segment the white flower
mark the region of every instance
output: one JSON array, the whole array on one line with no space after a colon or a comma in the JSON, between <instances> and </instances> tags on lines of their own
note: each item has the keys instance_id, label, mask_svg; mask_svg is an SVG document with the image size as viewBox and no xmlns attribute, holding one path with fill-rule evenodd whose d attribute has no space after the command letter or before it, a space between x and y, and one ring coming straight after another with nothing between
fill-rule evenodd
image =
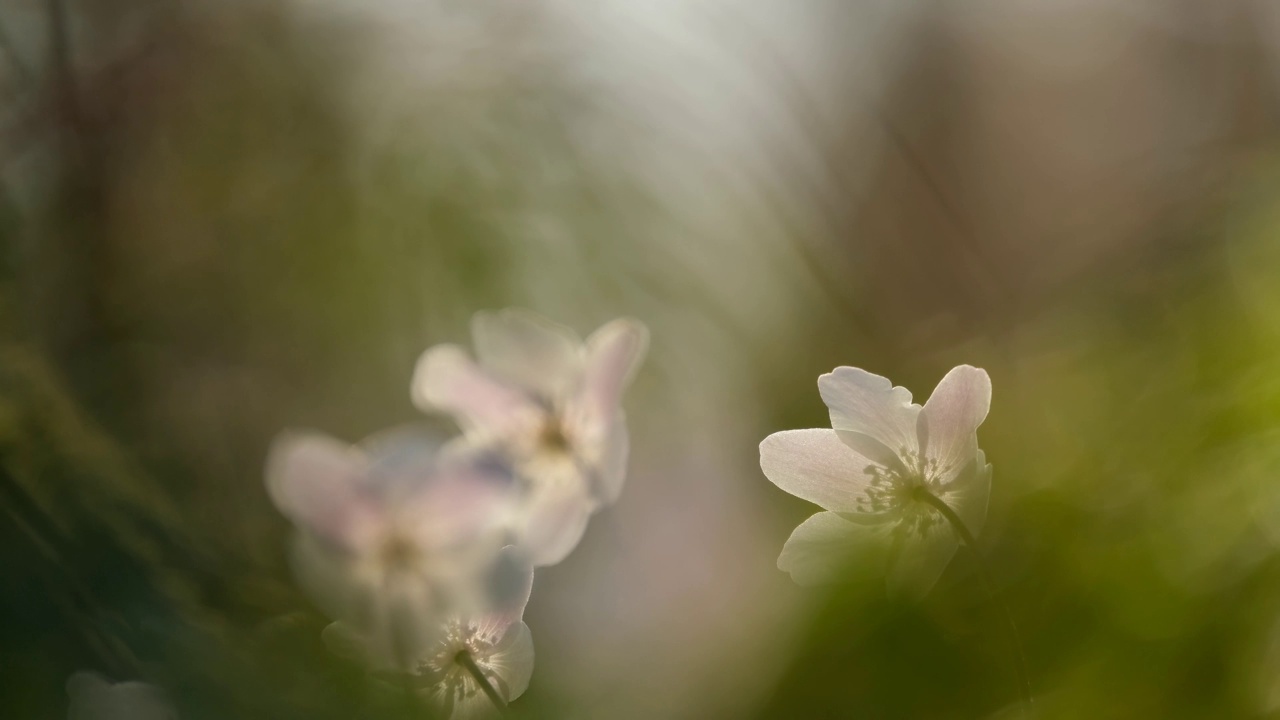
<instances>
[{"instance_id":1,"label":"white flower","mask_svg":"<svg viewBox=\"0 0 1280 720\"><path fill-rule=\"evenodd\" d=\"M398 432L377 436L357 448L317 433L284 432L273 442L267 465L267 488L278 509L298 527L292 557L297 580L329 617L347 622L367 637L371 651L389 665L400 664L436 638L441 617L459 608L485 607L492 575L499 567L505 532L499 521L505 517L512 479L506 467L486 457L437 452L438 444L416 433Z\"/></svg>"},{"instance_id":2,"label":"white flower","mask_svg":"<svg viewBox=\"0 0 1280 720\"><path fill-rule=\"evenodd\" d=\"M583 344L572 331L526 311L509 310L476 314L472 326L478 364L456 345L430 347L419 360L412 386L413 401L424 410L451 413L472 445L500 448L512 461L523 482L519 513L511 520L518 542L537 566L557 564L576 546L592 512L617 500L624 480L628 448L626 421L620 406L621 397L647 349L647 329L636 320L617 319L596 330Z\"/></svg>"},{"instance_id":3,"label":"white flower","mask_svg":"<svg viewBox=\"0 0 1280 720\"><path fill-rule=\"evenodd\" d=\"M66 685L69 701L68 720L177 720L178 715L159 688L145 683L135 682L110 683L95 674L80 672L71 676Z\"/></svg>"},{"instance_id":4,"label":"white flower","mask_svg":"<svg viewBox=\"0 0 1280 720\"><path fill-rule=\"evenodd\" d=\"M454 720L470 720L498 716L498 707L475 677L476 672L484 676L488 686L504 704L516 699L527 689L533 671L534 651L530 630L521 619L532 589L533 569L509 552L511 586L500 602L488 612L451 614L443 620L435 641L424 647L411 659L404 671L392 674L398 685L407 675L408 685L433 704L443 718ZM341 655L366 661L372 660L366 639L343 623L335 623L326 628L324 638L330 649Z\"/></svg>"},{"instance_id":5,"label":"white flower","mask_svg":"<svg viewBox=\"0 0 1280 720\"><path fill-rule=\"evenodd\" d=\"M777 563L800 584L825 581L851 555L890 549L888 583L892 593L922 596L937 580L957 548L957 534L940 510L926 501L925 492L943 501L974 535L985 520L992 472L977 444L976 431L990 409L991 382L984 370L965 365L956 367L944 377L923 407L911 402L911 393L881 377L854 367L840 367L818 379L820 393L829 410L833 429L790 430L769 435L760 445L762 471L779 488L828 510L812 516L793 531Z\"/></svg>"}]
</instances>

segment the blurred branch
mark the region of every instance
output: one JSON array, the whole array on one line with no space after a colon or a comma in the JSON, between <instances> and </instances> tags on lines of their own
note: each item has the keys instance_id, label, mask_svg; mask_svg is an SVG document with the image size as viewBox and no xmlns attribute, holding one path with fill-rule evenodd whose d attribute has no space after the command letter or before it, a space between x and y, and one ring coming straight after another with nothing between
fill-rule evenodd
<instances>
[{"instance_id":1,"label":"blurred branch","mask_svg":"<svg viewBox=\"0 0 1280 720\"><path fill-rule=\"evenodd\" d=\"M48 0L50 57L60 105L77 136L83 132L83 121L71 59L72 51L66 11L62 0Z\"/></svg>"},{"instance_id":2,"label":"blurred branch","mask_svg":"<svg viewBox=\"0 0 1280 720\"><path fill-rule=\"evenodd\" d=\"M2 20L0 22L0 50L5 54L7 61L13 68L20 77L23 82L30 84L34 79L34 75L30 68L27 67L13 43Z\"/></svg>"}]
</instances>

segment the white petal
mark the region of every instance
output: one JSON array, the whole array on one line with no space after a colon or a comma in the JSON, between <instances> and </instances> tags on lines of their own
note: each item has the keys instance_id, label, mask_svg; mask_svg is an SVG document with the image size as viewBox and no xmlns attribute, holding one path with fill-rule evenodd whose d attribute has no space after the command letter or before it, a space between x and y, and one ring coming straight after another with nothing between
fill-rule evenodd
<instances>
[{"instance_id":1,"label":"white petal","mask_svg":"<svg viewBox=\"0 0 1280 720\"><path fill-rule=\"evenodd\" d=\"M760 445L760 462L762 470L768 479L784 491L833 511L853 513L860 511L859 502L863 497L870 477L865 470L873 464L842 441L835 431L822 429L779 431L767 437Z\"/></svg>"},{"instance_id":2,"label":"white petal","mask_svg":"<svg viewBox=\"0 0 1280 720\"><path fill-rule=\"evenodd\" d=\"M540 567L558 564L575 548L583 536L591 514L595 508L594 501L580 488L562 481L553 483L540 483L534 487L520 521L519 546L535 567Z\"/></svg>"},{"instance_id":3,"label":"white petal","mask_svg":"<svg viewBox=\"0 0 1280 720\"><path fill-rule=\"evenodd\" d=\"M309 599L329 618L347 620L364 627L368 618L371 592L360 579L354 561L348 556L306 534L301 534L294 538L290 548L290 563L296 580Z\"/></svg>"},{"instance_id":4,"label":"white petal","mask_svg":"<svg viewBox=\"0 0 1280 720\"><path fill-rule=\"evenodd\" d=\"M365 625L352 624L353 629L366 637L375 665L410 672L419 658L439 641L443 631L445 611L438 602L432 586L422 578L411 575L388 575L379 586L371 589L375 591L374 604Z\"/></svg>"},{"instance_id":5,"label":"white petal","mask_svg":"<svg viewBox=\"0 0 1280 720\"><path fill-rule=\"evenodd\" d=\"M830 411L832 426L835 430L863 435L877 441L898 456L910 454L918 450L917 423L920 407L911 403L911 393L903 387L894 387L888 379L854 367L843 366L819 377L818 383L821 396ZM887 458L878 457L872 450L854 442L852 447L883 464Z\"/></svg>"},{"instance_id":6,"label":"white petal","mask_svg":"<svg viewBox=\"0 0 1280 720\"><path fill-rule=\"evenodd\" d=\"M440 459L430 476L420 478L404 478L410 485L395 500L394 514L399 528L428 553L442 552L465 545L477 546L499 534L503 516L510 511L514 501L515 480L510 469L497 458L486 452L475 452L464 455L455 453ZM486 549L490 560L502 545L489 543Z\"/></svg>"},{"instance_id":7,"label":"white petal","mask_svg":"<svg viewBox=\"0 0 1280 720\"><path fill-rule=\"evenodd\" d=\"M790 574L795 582L802 585L815 585L833 581L853 558L858 557L861 561L879 563L884 561L884 552L887 548L887 527L883 525L869 526L850 522L834 512L821 512L812 516L796 528L785 544L777 563L780 569Z\"/></svg>"},{"instance_id":8,"label":"white petal","mask_svg":"<svg viewBox=\"0 0 1280 720\"><path fill-rule=\"evenodd\" d=\"M618 413L623 393L643 359L648 346L648 329L635 319L622 318L612 321L596 330L587 340L585 364L581 383L566 409L569 430L576 439L591 440L601 438L609 432L611 423Z\"/></svg>"},{"instance_id":9,"label":"white petal","mask_svg":"<svg viewBox=\"0 0 1280 720\"><path fill-rule=\"evenodd\" d=\"M284 432L273 441L266 465L266 483L269 495L278 509L298 527L348 551L356 550L370 542L383 520L381 511L363 490L368 471L368 459L359 450L326 436L314 433Z\"/></svg>"},{"instance_id":10,"label":"white petal","mask_svg":"<svg viewBox=\"0 0 1280 720\"><path fill-rule=\"evenodd\" d=\"M428 427L409 424L394 427L376 432L360 441L358 446L368 458L371 466L372 484L377 485L381 475L430 472L449 438Z\"/></svg>"},{"instance_id":11,"label":"white petal","mask_svg":"<svg viewBox=\"0 0 1280 720\"><path fill-rule=\"evenodd\" d=\"M902 538L896 549L896 554L891 562L887 582L889 597L917 600L925 596L936 583L958 548L958 543L955 533L947 522L940 520L923 534L911 533Z\"/></svg>"},{"instance_id":12,"label":"white petal","mask_svg":"<svg viewBox=\"0 0 1280 720\"><path fill-rule=\"evenodd\" d=\"M483 368L507 382L529 390L548 403L556 401L566 393L582 372L582 341L569 329L530 312L517 309L508 309L497 312L478 312L472 319L472 335L478 360Z\"/></svg>"},{"instance_id":13,"label":"white petal","mask_svg":"<svg viewBox=\"0 0 1280 720\"><path fill-rule=\"evenodd\" d=\"M499 555L488 577L488 597L491 609L488 613L489 620L497 626L504 628L520 620L531 595L534 576L534 569L527 557L518 547L507 546Z\"/></svg>"},{"instance_id":14,"label":"white petal","mask_svg":"<svg viewBox=\"0 0 1280 720\"><path fill-rule=\"evenodd\" d=\"M629 451L629 436L624 414L618 410L613 421L608 424L607 432L600 437L574 441L574 451L580 465L588 470L591 476L590 490L599 505L609 505L615 503L621 493L626 474Z\"/></svg>"},{"instance_id":15,"label":"white petal","mask_svg":"<svg viewBox=\"0 0 1280 720\"><path fill-rule=\"evenodd\" d=\"M345 559L307 536L299 536L293 544L291 558L295 576L308 597L331 619L343 622L346 628L363 639L369 660L375 667L403 669L405 661L436 640L440 631L440 616L443 610L436 598L438 588L425 577L415 574L389 574L376 563Z\"/></svg>"},{"instance_id":16,"label":"white petal","mask_svg":"<svg viewBox=\"0 0 1280 720\"><path fill-rule=\"evenodd\" d=\"M991 482L992 466L986 463L985 453L979 449L973 458L939 494L940 498L955 511L972 535L978 536L985 522L989 501Z\"/></svg>"},{"instance_id":17,"label":"white petal","mask_svg":"<svg viewBox=\"0 0 1280 720\"><path fill-rule=\"evenodd\" d=\"M446 706L447 711L441 715L449 720L493 720L501 717L501 713L482 690L478 686L472 678L468 677L466 681L475 688L473 694L456 697L451 707Z\"/></svg>"},{"instance_id":18,"label":"white petal","mask_svg":"<svg viewBox=\"0 0 1280 720\"><path fill-rule=\"evenodd\" d=\"M988 413L991 397L991 383L986 371L963 364L954 368L941 380L923 408L924 426L927 430L927 456L938 461L941 466L954 472L962 467L972 458L976 448L976 431Z\"/></svg>"},{"instance_id":19,"label":"white petal","mask_svg":"<svg viewBox=\"0 0 1280 720\"><path fill-rule=\"evenodd\" d=\"M516 387L507 384L485 372L459 347L452 345L438 345L424 352L417 364L411 388L413 402L423 411L442 411L453 415L464 430L479 431L499 436L520 431L531 431L540 426L544 414L531 397Z\"/></svg>"},{"instance_id":20,"label":"white petal","mask_svg":"<svg viewBox=\"0 0 1280 720\"><path fill-rule=\"evenodd\" d=\"M531 679L535 660L533 643L530 630L524 622L516 622L509 627L488 658L486 664L493 669L499 679L497 690L508 701L514 700L525 692Z\"/></svg>"}]
</instances>

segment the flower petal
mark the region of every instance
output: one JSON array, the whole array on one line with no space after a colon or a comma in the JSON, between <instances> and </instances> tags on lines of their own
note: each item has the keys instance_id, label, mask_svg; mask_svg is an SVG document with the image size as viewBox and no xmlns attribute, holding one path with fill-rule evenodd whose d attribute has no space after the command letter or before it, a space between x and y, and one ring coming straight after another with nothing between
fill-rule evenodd
<instances>
[{"instance_id":1,"label":"flower petal","mask_svg":"<svg viewBox=\"0 0 1280 720\"><path fill-rule=\"evenodd\" d=\"M363 625L353 624L354 629L365 634L376 666L411 672L419 657L438 642L443 631L446 610L441 604L435 587L420 576L406 573L384 575L379 586L372 588L372 611Z\"/></svg>"},{"instance_id":2,"label":"flower petal","mask_svg":"<svg viewBox=\"0 0 1280 720\"><path fill-rule=\"evenodd\" d=\"M953 530L947 522L940 520L923 533L911 533L900 536L886 581L889 596L893 598L915 600L923 598L936 583L958 548L958 541Z\"/></svg>"},{"instance_id":3,"label":"flower petal","mask_svg":"<svg viewBox=\"0 0 1280 720\"><path fill-rule=\"evenodd\" d=\"M513 471L501 457L490 451L465 444L465 440L455 446L451 441L429 472L415 471L411 466L398 469L409 474L389 479L403 489L394 498L392 511L398 522L397 526L426 552L444 553L464 547L483 550L491 559L503 545L496 542L504 515L511 510L516 482Z\"/></svg>"},{"instance_id":4,"label":"flower petal","mask_svg":"<svg viewBox=\"0 0 1280 720\"><path fill-rule=\"evenodd\" d=\"M364 629L368 621L371 591L363 585L354 560L330 547L308 534L300 534L294 538L290 547L289 560L295 579L310 600L328 617L350 621Z\"/></svg>"},{"instance_id":5,"label":"flower petal","mask_svg":"<svg viewBox=\"0 0 1280 720\"><path fill-rule=\"evenodd\" d=\"M587 340L585 362L581 383L566 409L570 431L576 439L586 441L599 440L609 432L611 423L618 413L622 395L644 357L648 344L648 329L635 319L622 318L610 322L596 330Z\"/></svg>"},{"instance_id":6,"label":"flower petal","mask_svg":"<svg viewBox=\"0 0 1280 720\"><path fill-rule=\"evenodd\" d=\"M591 477L590 489L593 496L601 506L615 503L621 493L626 474L629 451L629 438L625 415L619 410L605 434L597 438L585 439L575 443L575 454L580 465L589 470Z\"/></svg>"},{"instance_id":7,"label":"flower petal","mask_svg":"<svg viewBox=\"0 0 1280 720\"><path fill-rule=\"evenodd\" d=\"M487 578L487 593L490 609L487 614L488 621L496 627L505 628L521 618L531 595L534 576L534 569L523 551L513 545L502 549Z\"/></svg>"},{"instance_id":8,"label":"flower petal","mask_svg":"<svg viewBox=\"0 0 1280 720\"><path fill-rule=\"evenodd\" d=\"M819 377L818 383L821 396L830 411L832 426L836 430L862 434L877 441L899 456L910 454L918 449L917 422L920 406L911 403L911 393L903 387L895 387L885 378L854 367L843 366ZM853 444L859 451L867 453L866 449Z\"/></svg>"},{"instance_id":9,"label":"flower petal","mask_svg":"<svg viewBox=\"0 0 1280 720\"><path fill-rule=\"evenodd\" d=\"M436 701L441 708L440 713L432 717L440 717L446 720L494 720L503 716L472 678L468 676L465 681L470 687L471 692L453 695L446 701Z\"/></svg>"},{"instance_id":10,"label":"flower petal","mask_svg":"<svg viewBox=\"0 0 1280 720\"><path fill-rule=\"evenodd\" d=\"M984 370L967 365L962 365L954 368L941 380L922 410L927 431L927 456L938 461L941 466L954 472L966 466L976 450L976 431L988 413L991 397L991 385L989 377Z\"/></svg>"},{"instance_id":11,"label":"flower petal","mask_svg":"<svg viewBox=\"0 0 1280 720\"><path fill-rule=\"evenodd\" d=\"M786 542L777 562L779 569L790 574L795 582L802 585L817 585L833 580L853 557L880 558L887 545L887 525L868 526L851 522L832 512L821 512L812 516L798 526Z\"/></svg>"},{"instance_id":12,"label":"flower petal","mask_svg":"<svg viewBox=\"0 0 1280 720\"><path fill-rule=\"evenodd\" d=\"M472 334L477 357L481 366L503 380L529 391L551 404L565 394L580 375L582 367L582 343L573 331L533 313L518 309L507 309L502 311L476 313L472 321Z\"/></svg>"},{"instance_id":13,"label":"flower petal","mask_svg":"<svg viewBox=\"0 0 1280 720\"><path fill-rule=\"evenodd\" d=\"M515 700L527 690L532 674L535 660L533 643L530 630L524 622L515 622L507 630L490 655L487 663L500 678L498 690L509 701Z\"/></svg>"},{"instance_id":14,"label":"flower petal","mask_svg":"<svg viewBox=\"0 0 1280 720\"><path fill-rule=\"evenodd\" d=\"M835 430L840 440L856 452L864 456L873 463L882 467L905 472L906 468L897 451L891 449L880 440L864 433L845 430Z\"/></svg>"},{"instance_id":15,"label":"flower petal","mask_svg":"<svg viewBox=\"0 0 1280 720\"><path fill-rule=\"evenodd\" d=\"M544 483L535 486L518 523L520 527L518 545L536 567L559 564L577 545L584 533L595 504L588 494L572 483L562 482Z\"/></svg>"},{"instance_id":16,"label":"flower petal","mask_svg":"<svg viewBox=\"0 0 1280 720\"><path fill-rule=\"evenodd\" d=\"M870 478L865 469L874 464L843 442L835 431L823 429L807 429L776 432L760 443L760 459L761 469L769 480L786 492L819 505L828 510L851 513L861 512L860 503L863 499Z\"/></svg>"},{"instance_id":17,"label":"flower petal","mask_svg":"<svg viewBox=\"0 0 1280 720\"><path fill-rule=\"evenodd\" d=\"M991 482L992 466L986 463L985 453L979 449L975 455L957 475L955 479L944 487L939 494L941 499L955 511L972 535L978 536L985 522L989 501Z\"/></svg>"},{"instance_id":18,"label":"flower petal","mask_svg":"<svg viewBox=\"0 0 1280 720\"><path fill-rule=\"evenodd\" d=\"M454 345L439 345L426 350L418 361L411 387L413 402L424 411L442 411L452 414L464 430L470 432L478 431L498 436L522 430L532 430L540 425L544 414L530 396L486 373L460 348Z\"/></svg>"},{"instance_id":19,"label":"flower petal","mask_svg":"<svg viewBox=\"0 0 1280 720\"><path fill-rule=\"evenodd\" d=\"M363 490L369 467L368 459L363 453L349 445L318 433L283 432L272 442L266 465L266 483L268 492L276 507L298 527L349 552L365 545L376 535L377 528L383 522L379 508Z\"/></svg>"}]
</instances>

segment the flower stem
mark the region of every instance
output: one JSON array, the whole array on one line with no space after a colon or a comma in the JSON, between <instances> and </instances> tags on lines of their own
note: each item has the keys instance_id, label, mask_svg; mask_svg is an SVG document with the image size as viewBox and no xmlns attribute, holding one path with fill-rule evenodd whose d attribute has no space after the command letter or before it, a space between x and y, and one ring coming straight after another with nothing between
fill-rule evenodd
<instances>
[{"instance_id":1,"label":"flower stem","mask_svg":"<svg viewBox=\"0 0 1280 720\"><path fill-rule=\"evenodd\" d=\"M1026 658L1021 639L1014 617L1007 603L1001 598L983 554L979 550L974 537L954 510L945 501L926 491L919 493L919 499L936 509L948 522L977 561L981 576L991 598L998 603L1003 611L1008 627L1009 640L1014 652L1020 689L1027 717L1031 715L1034 707L1034 701Z\"/></svg>"},{"instance_id":2,"label":"flower stem","mask_svg":"<svg viewBox=\"0 0 1280 720\"><path fill-rule=\"evenodd\" d=\"M504 716L508 709L508 704L498 693L476 662L466 650L462 650L455 656L455 661L469 672L489 699Z\"/></svg>"}]
</instances>

